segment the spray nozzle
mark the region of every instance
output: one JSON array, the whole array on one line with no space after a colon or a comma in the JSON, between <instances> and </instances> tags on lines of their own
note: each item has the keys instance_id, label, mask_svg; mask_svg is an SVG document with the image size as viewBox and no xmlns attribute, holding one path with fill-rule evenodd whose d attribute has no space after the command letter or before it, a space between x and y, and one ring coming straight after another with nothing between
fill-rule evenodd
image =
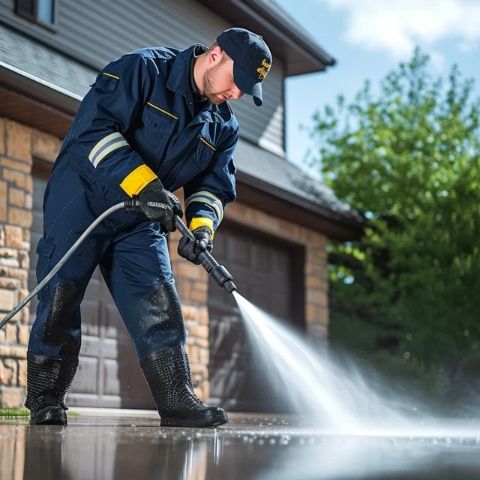
<instances>
[{"instance_id":1,"label":"spray nozzle","mask_svg":"<svg viewBox=\"0 0 480 480\"><path fill-rule=\"evenodd\" d=\"M210 276L214 279L217 284L225 289L228 293L232 293L237 290L237 288L233 281L233 278L226 268L222 265L216 264L209 272Z\"/></svg>"}]
</instances>

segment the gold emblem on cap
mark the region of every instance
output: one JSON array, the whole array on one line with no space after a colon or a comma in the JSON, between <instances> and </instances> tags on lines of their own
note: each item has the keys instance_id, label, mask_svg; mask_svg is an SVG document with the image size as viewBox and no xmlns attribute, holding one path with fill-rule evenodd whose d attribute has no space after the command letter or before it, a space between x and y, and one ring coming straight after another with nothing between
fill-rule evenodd
<instances>
[{"instance_id":1,"label":"gold emblem on cap","mask_svg":"<svg viewBox=\"0 0 480 480\"><path fill-rule=\"evenodd\" d=\"M259 75L259 80L263 80L268 74L271 67L271 63L267 63L269 62L265 59L263 59L261 63L261 66L256 70Z\"/></svg>"}]
</instances>

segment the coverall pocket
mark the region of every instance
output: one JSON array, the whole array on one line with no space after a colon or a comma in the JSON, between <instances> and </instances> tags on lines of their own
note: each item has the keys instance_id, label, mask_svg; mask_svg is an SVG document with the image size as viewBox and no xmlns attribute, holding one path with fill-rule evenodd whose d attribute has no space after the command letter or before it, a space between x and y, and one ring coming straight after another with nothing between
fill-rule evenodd
<instances>
[{"instance_id":1,"label":"coverall pocket","mask_svg":"<svg viewBox=\"0 0 480 480\"><path fill-rule=\"evenodd\" d=\"M166 110L148 101L144 108L142 116L142 120L145 127L157 133L168 134L173 131L177 123L177 117Z\"/></svg>"},{"instance_id":2,"label":"coverall pocket","mask_svg":"<svg viewBox=\"0 0 480 480\"><path fill-rule=\"evenodd\" d=\"M50 258L55 248L55 245L46 240L43 236L39 241L36 248L36 253L40 256Z\"/></svg>"},{"instance_id":3,"label":"coverall pocket","mask_svg":"<svg viewBox=\"0 0 480 480\"><path fill-rule=\"evenodd\" d=\"M112 92L118 87L119 79L104 73L101 73L98 77L94 85L95 89L101 92L106 93Z\"/></svg>"},{"instance_id":4,"label":"coverall pocket","mask_svg":"<svg viewBox=\"0 0 480 480\"><path fill-rule=\"evenodd\" d=\"M37 245L36 252L38 256L36 271L37 282L40 283L46 276L49 273L51 264L51 257L55 248L55 245L46 240L43 236L39 241ZM48 285L39 292L38 296L39 300L43 301L47 301L48 297Z\"/></svg>"},{"instance_id":5,"label":"coverall pocket","mask_svg":"<svg viewBox=\"0 0 480 480\"><path fill-rule=\"evenodd\" d=\"M209 139L205 137L200 135L197 147L195 154L195 159L198 165L202 167L202 169L206 168L209 166L215 152L215 148L212 144Z\"/></svg>"}]
</instances>

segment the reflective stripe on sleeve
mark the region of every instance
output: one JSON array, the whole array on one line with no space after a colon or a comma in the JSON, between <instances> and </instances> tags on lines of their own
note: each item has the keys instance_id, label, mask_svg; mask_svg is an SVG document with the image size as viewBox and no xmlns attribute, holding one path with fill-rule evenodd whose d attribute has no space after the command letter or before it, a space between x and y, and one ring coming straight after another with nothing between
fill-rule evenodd
<instances>
[{"instance_id":1,"label":"reflective stripe on sleeve","mask_svg":"<svg viewBox=\"0 0 480 480\"><path fill-rule=\"evenodd\" d=\"M114 132L106 136L99 141L95 145L92 149L88 157L92 164L96 168L101 161L109 154L116 150L125 146L129 146L128 142L125 139L122 134L118 132Z\"/></svg>"},{"instance_id":2,"label":"reflective stripe on sleeve","mask_svg":"<svg viewBox=\"0 0 480 480\"><path fill-rule=\"evenodd\" d=\"M155 174L147 165L143 164L133 170L130 174L126 176L120 185L121 188L131 197L138 194L143 188L155 179L159 177Z\"/></svg>"},{"instance_id":3,"label":"reflective stripe on sleeve","mask_svg":"<svg viewBox=\"0 0 480 480\"><path fill-rule=\"evenodd\" d=\"M207 191L200 191L193 194L186 199L185 206L187 209L190 204L195 202L199 203L203 203L211 207L215 212L217 216L219 224L223 218L223 206L221 200L217 197L211 193Z\"/></svg>"}]
</instances>

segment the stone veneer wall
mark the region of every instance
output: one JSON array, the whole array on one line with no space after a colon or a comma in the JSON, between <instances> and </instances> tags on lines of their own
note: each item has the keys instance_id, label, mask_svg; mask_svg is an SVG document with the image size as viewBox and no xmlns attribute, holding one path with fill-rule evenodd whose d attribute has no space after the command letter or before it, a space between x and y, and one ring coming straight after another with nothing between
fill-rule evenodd
<instances>
[{"instance_id":1,"label":"stone veneer wall","mask_svg":"<svg viewBox=\"0 0 480 480\"><path fill-rule=\"evenodd\" d=\"M1 317L27 295L30 245L30 227L32 222L33 158L53 163L60 146L60 139L0 117L0 313ZM327 265L326 246L328 240L325 236L294 224L271 216L237 202L226 208L226 218L244 225L250 229L254 228L302 245L305 249L305 293L307 330L315 339L324 340L327 334L328 316L326 269ZM208 278L206 272L179 257L175 250L180 235L176 231L170 238L170 254L188 334L187 346L196 393L203 399L209 399L208 364L209 360L208 299ZM0 331L0 407L17 407L23 405L26 385L26 354L29 332L29 311L27 306Z\"/></svg>"},{"instance_id":2,"label":"stone veneer wall","mask_svg":"<svg viewBox=\"0 0 480 480\"><path fill-rule=\"evenodd\" d=\"M32 220L32 198L33 182L31 174L32 164L32 147L33 139L32 130L12 121L0 119L0 314L3 318L4 314L15 306L28 292L28 280L30 237L30 228ZM26 307L0 331L0 406L14 407L22 405L26 381L26 351L29 333L29 315Z\"/></svg>"}]
</instances>

